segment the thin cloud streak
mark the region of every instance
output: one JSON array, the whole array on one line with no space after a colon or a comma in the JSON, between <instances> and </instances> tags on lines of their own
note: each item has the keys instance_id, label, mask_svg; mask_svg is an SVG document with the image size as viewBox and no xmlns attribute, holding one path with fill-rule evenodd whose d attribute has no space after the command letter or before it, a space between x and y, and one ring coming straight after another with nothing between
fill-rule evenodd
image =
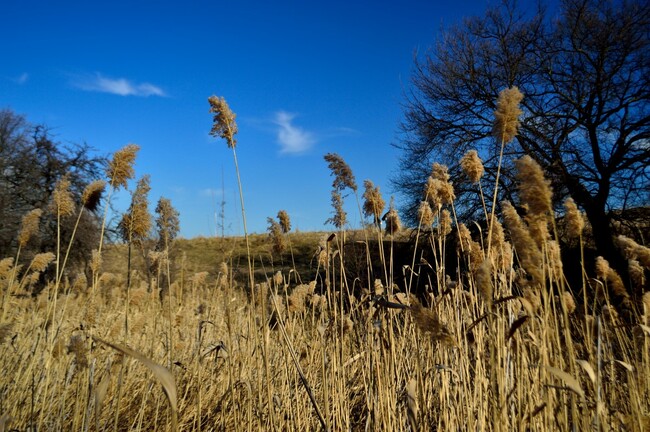
<instances>
[{"instance_id":1,"label":"thin cloud streak","mask_svg":"<svg viewBox=\"0 0 650 432\"><path fill-rule=\"evenodd\" d=\"M156 96L165 97L166 93L159 87L150 83L136 83L124 78L112 78L106 77L97 72L94 76L79 78L73 81L73 85L81 90L99 92L113 94L121 96L137 96L141 97Z\"/></svg>"},{"instance_id":2,"label":"thin cloud streak","mask_svg":"<svg viewBox=\"0 0 650 432\"><path fill-rule=\"evenodd\" d=\"M27 82L29 78L29 74L25 72L13 80L18 84L21 85L26 83Z\"/></svg>"},{"instance_id":3,"label":"thin cloud streak","mask_svg":"<svg viewBox=\"0 0 650 432\"><path fill-rule=\"evenodd\" d=\"M273 123L278 126L277 132L277 140L281 148L280 152L284 154L298 154L303 153L311 148L316 141L313 134L291 123L297 115L283 111L277 111Z\"/></svg>"},{"instance_id":4,"label":"thin cloud streak","mask_svg":"<svg viewBox=\"0 0 650 432\"><path fill-rule=\"evenodd\" d=\"M205 188L199 191L199 195L205 197L221 197L222 195L222 190L218 189L210 188Z\"/></svg>"}]
</instances>

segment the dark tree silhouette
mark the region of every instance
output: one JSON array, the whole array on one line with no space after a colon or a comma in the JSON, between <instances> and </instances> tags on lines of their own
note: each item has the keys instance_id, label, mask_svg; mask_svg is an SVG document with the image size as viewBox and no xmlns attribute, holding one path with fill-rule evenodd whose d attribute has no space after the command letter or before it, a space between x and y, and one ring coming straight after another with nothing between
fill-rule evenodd
<instances>
[{"instance_id":1,"label":"dark tree silhouette","mask_svg":"<svg viewBox=\"0 0 650 432\"><path fill-rule=\"evenodd\" d=\"M70 190L77 203L80 203L82 193L87 184L102 176L105 159L92 154L92 149L87 145L65 145L56 141L47 127L29 123L24 117L9 110L0 110L0 258L9 257L15 254L22 217L31 210L38 208L43 210L39 235L34 238L21 256L29 260L34 253L56 250L56 218L47 210L56 184L64 175L69 174ZM90 257L91 249L97 247L99 235L97 224L97 215L89 209L82 214L69 259L70 266L84 262ZM71 236L76 217L62 218L61 237L66 243Z\"/></svg>"},{"instance_id":2,"label":"dark tree silhouette","mask_svg":"<svg viewBox=\"0 0 650 432\"><path fill-rule=\"evenodd\" d=\"M435 46L416 62L411 91L406 102L402 138L397 146L403 150L398 176L392 180L410 198L405 214L413 221L432 162L448 164L464 216L475 215L480 206L470 182L462 176L458 164L462 154L476 148L485 162L484 188L493 188L500 145L491 135L497 94L506 87L517 86L523 93L521 124L517 138L505 148L505 165L500 180L501 199L513 199L512 161L526 153L542 166L552 183L556 203L570 194L584 210L592 227L598 252L624 274L627 266L612 242L612 210L647 205L650 197L650 43L650 9L643 0L564 0L552 15L540 7L532 11L519 9L515 2L506 1L483 16L467 19L461 24L445 31Z\"/></svg>"}]
</instances>

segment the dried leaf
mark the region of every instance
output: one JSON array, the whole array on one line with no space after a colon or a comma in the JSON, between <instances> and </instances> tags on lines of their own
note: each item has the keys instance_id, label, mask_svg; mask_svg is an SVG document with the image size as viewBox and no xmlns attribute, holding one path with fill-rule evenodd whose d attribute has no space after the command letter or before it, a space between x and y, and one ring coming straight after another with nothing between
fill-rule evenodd
<instances>
[{"instance_id":1,"label":"dried leaf","mask_svg":"<svg viewBox=\"0 0 650 432\"><path fill-rule=\"evenodd\" d=\"M577 360L578 364L583 368L589 377L591 381L594 386L596 383L596 375L594 371L594 370L589 362L585 360Z\"/></svg>"},{"instance_id":2,"label":"dried leaf","mask_svg":"<svg viewBox=\"0 0 650 432\"><path fill-rule=\"evenodd\" d=\"M527 321L529 317L528 315L525 315L520 318L514 321L511 326L508 332L506 339L507 342L521 326Z\"/></svg>"},{"instance_id":3,"label":"dried leaf","mask_svg":"<svg viewBox=\"0 0 650 432\"><path fill-rule=\"evenodd\" d=\"M628 363L624 362L620 360L615 360L615 362L619 364L629 371L629 372L633 372L633 366Z\"/></svg>"},{"instance_id":4,"label":"dried leaf","mask_svg":"<svg viewBox=\"0 0 650 432\"><path fill-rule=\"evenodd\" d=\"M177 391L174 377L168 369L154 362L138 352L128 347L112 343L93 336L93 339L97 342L107 345L118 351L128 355L137 360L151 370L156 378L160 383L162 385L169 402L172 409L174 421L176 419L177 409Z\"/></svg>"},{"instance_id":5,"label":"dried leaf","mask_svg":"<svg viewBox=\"0 0 650 432\"><path fill-rule=\"evenodd\" d=\"M413 431L419 430L418 425L417 418L418 420L419 409L417 397L417 390L416 383L415 379L410 379L406 386L407 406L408 409L407 412L409 422Z\"/></svg>"},{"instance_id":6,"label":"dried leaf","mask_svg":"<svg viewBox=\"0 0 650 432\"><path fill-rule=\"evenodd\" d=\"M573 377L566 372L560 369L550 366L544 366L545 369L552 374L557 378L564 382L567 388L573 391L577 394L583 398L585 397L584 391L582 389L578 381Z\"/></svg>"}]
</instances>

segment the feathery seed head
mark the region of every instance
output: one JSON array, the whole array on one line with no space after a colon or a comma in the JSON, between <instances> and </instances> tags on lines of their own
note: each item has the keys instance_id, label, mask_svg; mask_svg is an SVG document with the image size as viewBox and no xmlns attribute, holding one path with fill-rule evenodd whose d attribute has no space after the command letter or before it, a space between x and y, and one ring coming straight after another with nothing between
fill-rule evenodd
<instances>
[{"instance_id":1,"label":"feathery seed head","mask_svg":"<svg viewBox=\"0 0 650 432\"><path fill-rule=\"evenodd\" d=\"M568 238L577 238L581 236L585 224L583 215L579 210L574 200L570 197L565 200L564 205L566 213L567 232Z\"/></svg>"},{"instance_id":2,"label":"feathery seed head","mask_svg":"<svg viewBox=\"0 0 650 432\"><path fill-rule=\"evenodd\" d=\"M432 209L438 209L445 204L452 204L455 198L453 187L450 183L430 176L425 186L424 197L429 203Z\"/></svg>"},{"instance_id":3,"label":"feathery seed head","mask_svg":"<svg viewBox=\"0 0 650 432\"><path fill-rule=\"evenodd\" d=\"M351 169L343 159L341 156L335 153L329 153L324 156L325 161L328 162L328 166L335 178L332 185L335 190L342 191L346 188L348 188L355 192L357 191L357 186L355 178Z\"/></svg>"},{"instance_id":4,"label":"feathery seed head","mask_svg":"<svg viewBox=\"0 0 650 432\"><path fill-rule=\"evenodd\" d=\"M433 224L434 220L434 214L428 201L422 201L419 206L418 211L418 217L420 221L422 226L429 227Z\"/></svg>"},{"instance_id":5,"label":"feathery seed head","mask_svg":"<svg viewBox=\"0 0 650 432\"><path fill-rule=\"evenodd\" d=\"M523 113L519 106L523 98L523 94L519 90L517 86L505 89L500 92L498 97L494 114L495 118L493 128L493 134L497 139L506 143L512 141L517 134L520 123L519 116Z\"/></svg>"},{"instance_id":6,"label":"feathery seed head","mask_svg":"<svg viewBox=\"0 0 650 432\"><path fill-rule=\"evenodd\" d=\"M279 221L283 233L288 233L291 229L291 223L290 218L288 214L285 210L280 210L277 215L277 217Z\"/></svg>"},{"instance_id":7,"label":"feathery seed head","mask_svg":"<svg viewBox=\"0 0 650 432\"><path fill-rule=\"evenodd\" d=\"M92 252L90 264L91 269L94 274L98 274L100 269L101 269L102 263L102 257L101 252L95 249Z\"/></svg>"},{"instance_id":8,"label":"feathery seed head","mask_svg":"<svg viewBox=\"0 0 650 432\"><path fill-rule=\"evenodd\" d=\"M615 270L611 268L608 261L601 256L596 257L596 275L605 282L614 294L614 295L625 298L630 297L619 274Z\"/></svg>"},{"instance_id":9,"label":"feathery seed head","mask_svg":"<svg viewBox=\"0 0 650 432\"><path fill-rule=\"evenodd\" d=\"M23 216L20 233L19 232L18 241L20 246L25 247L33 235L38 231L40 218L42 214L42 209L34 209Z\"/></svg>"},{"instance_id":10,"label":"feathery seed head","mask_svg":"<svg viewBox=\"0 0 650 432\"><path fill-rule=\"evenodd\" d=\"M645 285L645 274L644 269L637 260L630 259L628 262L628 270L630 278L632 282L637 289L642 289Z\"/></svg>"},{"instance_id":11,"label":"feathery seed head","mask_svg":"<svg viewBox=\"0 0 650 432\"><path fill-rule=\"evenodd\" d=\"M650 248L639 244L632 239L622 235L616 237L615 241L618 247L623 253L626 258L637 260L641 266L650 269Z\"/></svg>"},{"instance_id":12,"label":"feathery seed head","mask_svg":"<svg viewBox=\"0 0 650 432\"><path fill-rule=\"evenodd\" d=\"M339 190L335 188L332 192L331 202L334 210L334 215L325 222L330 223L339 229L343 228L347 222L347 214L343 208L343 199Z\"/></svg>"},{"instance_id":13,"label":"feathery seed head","mask_svg":"<svg viewBox=\"0 0 650 432\"><path fill-rule=\"evenodd\" d=\"M568 314L572 314L576 309L576 305L575 300L571 293L568 291L564 291L562 294L563 300L566 307L567 311Z\"/></svg>"},{"instance_id":14,"label":"feathery seed head","mask_svg":"<svg viewBox=\"0 0 650 432\"><path fill-rule=\"evenodd\" d=\"M213 114L213 125L210 134L215 137L219 137L225 139L229 148L236 148L237 142L235 136L238 132L238 128L235 121L236 115L231 110L226 101L223 97L219 97L212 95L208 99L210 106L209 112Z\"/></svg>"},{"instance_id":15,"label":"feathery seed head","mask_svg":"<svg viewBox=\"0 0 650 432\"><path fill-rule=\"evenodd\" d=\"M72 215L74 212L75 205L70 190L71 183L69 179L69 174L66 174L58 181L53 192L49 208L52 214L64 217Z\"/></svg>"},{"instance_id":16,"label":"feathery seed head","mask_svg":"<svg viewBox=\"0 0 650 432\"><path fill-rule=\"evenodd\" d=\"M510 231L513 243L522 266L537 284L542 281L542 255L527 228L512 205L507 201L502 202L502 213L506 227Z\"/></svg>"},{"instance_id":17,"label":"feathery seed head","mask_svg":"<svg viewBox=\"0 0 650 432\"><path fill-rule=\"evenodd\" d=\"M440 322L437 315L433 310L423 307L416 299L411 302L410 310L414 321L417 327L424 333L429 333L433 341L439 341L445 345L452 346L456 344L451 333L445 325Z\"/></svg>"},{"instance_id":18,"label":"feathery seed head","mask_svg":"<svg viewBox=\"0 0 650 432\"><path fill-rule=\"evenodd\" d=\"M489 259L485 259L478 267L475 272L475 278L477 287L487 305L489 306L492 305L494 292L494 288L492 282L492 264Z\"/></svg>"},{"instance_id":19,"label":"feathery seed head","mask_svg":"<svg viewBox=\"0 0 650 432\"><path fill-rule=\"evenodd\" d=\"M469 178L472 183L478 183L483 175L484 173L484 167L482 162L478 155L477 150L470 150L461 158L460 163L461 168L465 174Z\"/></svg>"},{"instance_id":20,"label":"feathery seed head","mask_svg":"<svg viewBox=\"0 0 650 432\"><path fill-rule=\"evenodd\" d=\"M82 203L85 208L90 211L96 210L100 202L103 193L105 188L106 182L102 180L96 180L87 185L83 192L82 197Z\"/></svg>"},{"instance_id":21,"label":"feathery seed head","mask_svg":"<svg viewBox=\"0 0 650 432\"><path fill-rule=\"evenodd\" d=\"M161 197L158 202L154 212L157 214L155 221L157 228L159 240L159 249L167 249L171 246L170 243L174 241L180 230L179 212L174 207L169 199Z\"/></svg>"},{"instance_id":22,"label":"feathery seed head","mask_svg":"<svg viewBox=\"0 0 650 432\"><path fill-rule=\"evenodd\" d=\"M134 241L138 242L144 240L148 235L152 225L152 218L148 208L148 194L151 188L149 175L145 175L139 180L135 191L132 196L132 201L128 210L123 216L119 226L122 237L125 241Z\"/></svg>"},{"instance_id":23,"label":"feathery seed head","mask_svg":"<svg viewBox=\"0 0 650 432\"><path fill-rule=\"evenodd\" d=\"M31 270L38 273L43 272L48 266L55 258L55 254L50 252L41 253L34 256L30 265Z\"/></svg>"},{"instance_id":24,"label":"feathery seed head","mask_svg":"<svg viewBox=\"0 0 650 432\"><path fill-rule=\"evenodd\" d=\"M515 161L517 172L516 177L519 183L518 188L521 201L527 205L529 209L529 214L537 215L541 215L552 211L551 201L552 197L552 192L549 181L544 177L544 173L538 163L529 156L526 155Z\"/></svg>"},{"instance_id":25,"label":"feathery seed head","mask_svg":"<svg viewBox=\"0 0 650 432\"><path fill-rule=\"evenodd\" d=\"M445 236L451 233L452 229L452 221L450 212L446 209L441 211L439 218L439 232L441 236Z\"/></svg>"},{"instance_id":26,"label":"feathery seed head","mask_svg":"<svg viewBox=\"0 0 650 432\"><path fill-rule=\"evenodd\" d=\"M401 221L399 215L397 211L394 207L393 199L391 197L391 201L388 213L384 215L384 219L386 224L386 233L389 235L393 235L401 230Z\"/></svg>"},{"instance_id":27,"label":"feathery seed head","mask_svg":"<svg viewBox=\"0 0 650 432\"><path fill-rule=\"evenodd\" d=\"M107 176L110 180L110 184L116 189L122 187L127 188L127 181L133 178L135 174L134 167L135 159L140 147L134 144L128 144L128 145L114 153L112 160L109 163L107 169Z\"/></svg>"},{"instance_id":28,"label":"feathery seed head","mask_svg":"<svg viewBox=\"0 0 650 432\"><path fill-rule=\"evenodd\" d=\"M437 163L433 163L432 167L431 176L432 177L439 180L443 182L448 182L450 178L450 175L449 175L447 166Z\"/></svg>"},{"instance_id":29,"label":"feathery seed head","mask_svg":"<svg viewBox=\"0 0 650 432\"><path fill-rule=\"evenodd\" d=\"M0 279L6 278L9 274L13 267L14 258L13 257L10 257L0 260Z\"/></svg>"},{"instance_id":30,"label":"feathery seed head","mask_svg":"<svg viewBox=\"0 0 650 432\"><path fill-rule=\"evenodd\" d=\"M373 216L375 224L378 224L385 206L385 202L382 197L379 188L374 186L373 182L369 180L365 180L364 183L365 191L363 195L364 200L363 211L364 215L368 217Z\"/></svg>"}]
</instances>

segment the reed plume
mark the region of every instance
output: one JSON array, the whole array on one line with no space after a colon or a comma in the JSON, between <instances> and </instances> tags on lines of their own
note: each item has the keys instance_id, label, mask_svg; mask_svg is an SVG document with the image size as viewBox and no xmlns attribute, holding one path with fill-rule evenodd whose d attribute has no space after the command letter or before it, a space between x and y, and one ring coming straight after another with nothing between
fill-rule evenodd
<instances>
[{"instance_id":1,"label":"reed plume","mask_svg":"<svg viewBox=\"0 0 650 432\"><path fill-rule=\"evenodd\" d=\"M231 110L224 97L213 96L208 97L208 101L210 106L209 112L213 114L213 125L210 132L210 135L217 138L219 137L225 139L229 148L233 149L236 147L237 143L235 136L238 132L238 128L235 121L236 115Z\"/></svg>"},{"instance_id":2,"label":"reed plume","mask_svg":"<svg viewBox=\"0 0 650 432\"><path fill-rule=\"evenodd\" d=\"M566 223L567 225L567 236L571 239L575 238L579 238L582 234L585 224L584 218L573 199L570 197L564 201Z\"/></svg>"},{"instance_id":3,"label":"reed plume","mask_svg":"<svg viewBox=\"0 0 650 432\"><path fill-rule=\"evenodd\" d=\"M477 150L470 150L460 159L460 165L462 170L472 183L476 183L480 182L480 180L484 173L484 167L482 162L478 155Z\"/></svg>"},{"instance_id":4,"label":"reed plume","mask_svg":"<svg viewBox=\"0 0 650 432\"><path fill-rule=\"evenodd\" d=\"M415 298L411 303L410 308L411 314L416 325L423 333L430 334L432 341L441 343L444 345L451 346L455 345L454 339L448 328L439 320L437 315L433 310L423 307Z\"/></svg>"},{"instance_id":5,"label":"reed plume","mask_svg":"<svg viewBox=\"0 0 650 432\"><path fill-rule=\"evenodd\" d=\"M477 287L488 307L492 307L494 292L494 287L492 281L492 264L489 259L485 259L477 268L474 274Z\"/></svg>"},{"instance_id":6,"label":"reed plume","mask_svg":"<svg viewBox=\"0 0 650 432\"><path fill-rule=\"evenodd\" d=\"M519 216L514 208L507 200L502 203L502 212L505 224L510 232L514 247L518 255L521 265L532 278L535 283L541 283L543 279L543 262L542 255L532 238L529 231Z\"/></svg>"},{"instance_id":7,"label":"reed plume","mask_svg":"<svg viewBox=\"0 0 650 432\"><path fill-rule=\"evenodd\" d=\"M95 211L99 205L103 193L106 185L106 182L102 180L96 180L87 185L83 191L81 200L84 208L90 211Z\"/></svg>"},{"instance_id":8,"label":"reed plume","mask_svg":"<svg viewBox=\"0 0 650 432\"><path fill-rule=\"evenodd\" d=\"M375 187L372 181L366 179L364 182L365 191L363 195L364 200L363 209L364 215L368 217L372 216L375 224L379 224L382 213L385 207L385 202L380 192L379 187Z\"/></svg>"},{"instance_id":9,"label":"reed plume","mask_svg":"<svg viewBox=\"0 0 650 432\"><path fill-rule=\"evenodd\" d=\"M448 209L444 209L440 213L438 225L439 233L441 237L444 237L451 233L452 229L452 223L451 214Z\"/></svg>"},{"instance_id":10,"label":"reed plume","mask_svg":"<svg viewBox=\"0 0 650 432\"><path fill-rule=\"evenodd\" d=\"M334 176L334 180L332 185L335 190L342 191L348 188L355 192L357 191L357 185L352 170L343 159L341 156L335 153L329 153L324 156L325 161L328 162L328 166Z\"/></svg>"},{"instance_id":11,"label":"reed plume","mask_svg":"<svg viewBox=\"0 0 650 432\"><path fill-rule=\"evenodd\" d=\"M615 238L615 242L624 255L629 260L637 260L639 264L648 269L650 269L650 248L639 244L632 239L623 235L620 235Z\"/></svg>"},{"instance_id":12,"label":"reed plume","mask_svg":"<svg viewBox=\"0 0 650 432\"><path fill-rule=\"evenodd\" d=\"M286 234L287 233L291 230L291 223L289 215L285 210L280 210L277 215L277 216L282 232Z\"/></svg>"},{"instance_id":13,"label":"reed plume","mask_svg":"<svg viewBox=\"0 0 650 432\"><path fill-rule=\"evenodd\" d=\"M389 235L393 235L401 230L401 221L399 215L397 211L394 207L393 201L391 198L391 202L389 210L383 218L386 224L386 233Z\"/></svg>"},{"instance_id":14,"label":"reed plume","mask_svg":"<svg viewBox=\"0 0 650 432\"><path fill-rule=\"evenodd\" d=\"M39 224L42 213L42 209L34 209L29 212L23 216L22 221L21 228L18 237L18 243L21 248L26 246L30 239L38 232L39 228Z\"/></svg>"},{"instance_id":15,"label":"reed plume","mask_svg":"<svg viewBox=\"0 0 650 432\"><path fill-rule=\"evenodd\" d=\"M601 256L596 257L595 267L597 276L606 283L614 295L624 298L630 297L620 276L615 270L611 268L608 261Z\"/></svg>"},{"instance_id":16,"label":"reed plume","mask_svg":"<svg viewBox=\"0 0 650 432\"><path fill-rule=\"evenodd\" d=\"M540 165L529 156L526 155L515 161L517 170L516 177L518 181L518 189L521 202L526 204L528 208L528 214L537 215L544 215L552 212L552 190L550 186L550 182L545 178L544 173Z\"/></svg>"},{"instance_id":17,"label":"reed plume","mask_svg":"<svg viewBox=\"0 0 650 432\"><path fill-rule=\"evenodd\" d=\"M129 144L128 145L114 153L112 160L108 163L107 172L107 176L110 180L110 183L113 188L118 189L122 187L126 188L128 180L132 179L135 175L134 166L136 155L140 148L137 144Z\"/></svg>"},{"instance_id":18,"label":"reed plume","mask_svg":"<svg viewBox=\"0 0 650 432\"><path fill-rule=\"evenodd\" d=\"M418 218L420 222L421 226L427 227L431 227L434 221L435 216L428 201L422 201L418 208Z\"/></svg>"},{"instance_id":19,"label":"reed plume","mask_svg":"<svg viewBox=\"0 0 650 432\"><path fill-rule=\"evenodd\" d=\"M70 190L71 183L69 178L69 174L66 174L58 181L52 194L52 198L49 207L50 212L58 217L66 217L72 215L75 209L75 205Z\"/></svg>"},{"instance_id":20,"label":"reed plume","mask_svg":"<svg viewBox=\"0 0 650 432\"><path fill-rule=\"evenodd\" d=\"M343 201L340 191L334 188L331 193L331 201L334 212L332 217L327 220L326 223L330 223L336 227L336 228L341 229L346 225L347 221L347 214L343 208Z\"/></svg>"},{"instance_id":21,"label":"reed plume","mask_svg":"<svg viewBox=\"0 0 650 432\"><path fill-rule=\"evenodd\" d=\"M511 142L517 134L520 123L519 116L523 113L519 106L523 98L523 95L515 85L514 87L504 89L499 94L496 104L496 109L494 113L495 118L493 128L493 134L498 140L502 140L505 144Z\"/></svg>"},{"instance_id":22,"label":"reed plume","mask_svg":"<svg viewBox=\"0 0 650 432\"><path fill-rule=\"evenodd\" d=\"M122 238L126 241L132 241L139 242L148 237L152 224L152 218L148 206L148 194L151 188L149 175L144 175L138 182L136 189L133 194L131 204L129 208L122 218L119 227Z\"/></svg>"},{"instance_id":23,"label":"reed plume","mask_svg":"<svg viewBox=\"0 0 650 432\"><path fill-rule=\"evenodd\" d=\"M283 229L281 224L271 217L267 217L267 221L268 225L267 229L270 238L272 242L272 246L274 253L281 254L285 251L286 247L283 234Z\"/></svg>"},{"instance_id":24,"label":"reed plume","mask_svg":"<svg viewBox=\"0 0 650 432\"><path fill-rule=\"evenodd\" d=\"M54 253L47 252L45 253L40 253L35 255L29 267L33 271L38 273L43 272L56 257Z\"/></svg>"}]
</instances>

